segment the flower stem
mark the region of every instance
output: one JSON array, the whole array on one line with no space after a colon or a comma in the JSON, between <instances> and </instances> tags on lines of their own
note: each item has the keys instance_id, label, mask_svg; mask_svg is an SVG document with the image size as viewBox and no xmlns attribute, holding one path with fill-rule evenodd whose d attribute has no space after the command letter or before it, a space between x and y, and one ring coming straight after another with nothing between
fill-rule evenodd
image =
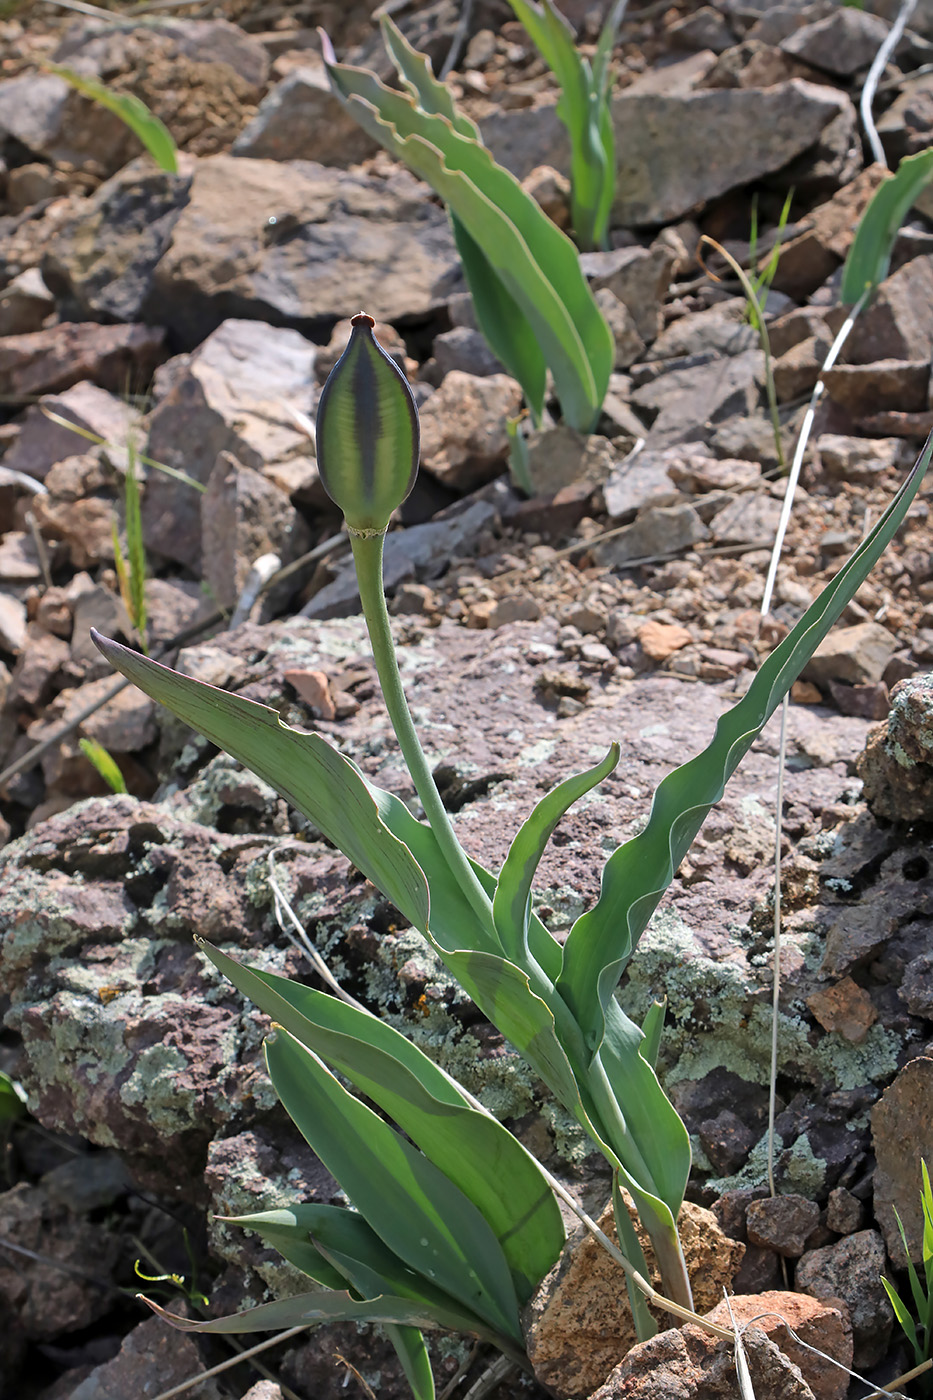
<instances>
[{"instance_id":1,"label":"flower stem","mask_svg":"<svg viewBox=\"0 0 933 1400\"><path fill-rule=\"evenodd\" d=\"M397 661L383 587L383 555L384 533L363 535L349 530L361 601L379 680L387 710L406 764L429 824L441 850L464 895L479 918L486 924L491 920L491 904L456 837L417 734L406 699Z\"/></svg>"}]
</instances>

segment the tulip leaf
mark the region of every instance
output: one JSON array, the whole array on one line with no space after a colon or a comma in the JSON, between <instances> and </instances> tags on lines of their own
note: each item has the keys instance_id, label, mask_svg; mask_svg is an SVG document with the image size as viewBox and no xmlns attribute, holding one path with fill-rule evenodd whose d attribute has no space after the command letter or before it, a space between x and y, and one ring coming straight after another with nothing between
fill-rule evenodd
<instances>
[{"instance_id":1,"label":"tulip leaf","mask_svg":"<svg viewBox=\"0 0 933 1400\"><path fill-rule=\"evenodd\" d=\"M720 718L712 743L700 754L667 776L657 789L646 829L612 853L604 868L598 902L575 922L564 946L564 964L556 986L584 1034L591 1056L597 1053L605 1035L605 1011L632 951L712 806L721 798L728 780L797 676L843 611L899 527L924 478L933 450L932 435L911 473L865 540L760 668L744 697Z\"/></svg>"},{"instance_id":2,"label":"tulip leaf","mask_svg":"<svg viewBox=\"0 0 933 1400\"><path fill-rule=\"evenodd\" d=\"M148 1299L142 1299L154 1313L180 1331L207 1334L239 1334L284 1329L302 1325L343 1321L393 1323L424 1329L460 1330L463 1321L462 1314L454 1313L406 1298L385 1295L371 1299L354 1299L349 1292L325 1290L306 1293L264 1304L230 1316L204 1321L180 1317Z\"/></svg>"},{"instance_id":3,"label":"tulip leaf","mask_svg":"<svg viewBox=\"0 0 933 1400\"><path fill-rule=\"evenodd\" d=\"M283 1105L316 1154L341 1185L353 1205L394 1253L417 1273L463 1303L493 1331L521 1342L518 1303L506 1260L494 1234L480 1212L436 1166L338 1083L322 1061L282 1029L266 1039L266 1059L271 1080Z\"/></svg>"},{"instance_id":4,"label":"tulip leaf","mask_svg":"<svg viewBox=\"0 0 933 1400\"><path fill-rule=\"evenodd\" d=\"M456 1082L403 1035L377 1017L323 993L253 967L242 965L204 942L203 951L239 990L309 1049L350 1080L358 1091L377 1104L480 1210L501 1243L522 1305L557 1258L565 1238L558 1206L538 1166L513 1135L494 1119L470 1106Z\"/></svg>"},{"instance_id":5,"label":"tulip leaf","mask_svg":"<svg viewBox=\"0 0 933 1400\"><path fill-rule=\"evenodd\" d=\"M602 762L583 773L564 780L538 803L513 840L507 857L498 877L493 907L494 917L500 942L507 957L523 964L529 955L527 938L532 882L548 842L557 826L572 804L604 780L618 766L620 746L614 742Z\"/></svg>"},{"instance_id":6,"label":"tulip leaf","mask_svg":"<svg viewBox=\"0 0 933 1400\"><path fill-rule=\"evenodd\" d=\"M141 99L129 92L115 92L95 79L66 67L50 63L45 65L48 70L63 79L78 92L114 113L131 129L162 170L173 174L178 172L177 150L173 137L162 121L154 115Z\"/></svg>"}]
</instances>

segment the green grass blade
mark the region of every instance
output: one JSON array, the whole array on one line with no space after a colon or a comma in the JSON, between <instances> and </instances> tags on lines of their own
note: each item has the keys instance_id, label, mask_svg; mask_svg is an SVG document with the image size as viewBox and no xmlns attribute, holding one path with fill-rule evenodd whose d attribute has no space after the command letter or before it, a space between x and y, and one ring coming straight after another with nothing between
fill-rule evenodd
<instances>
[{"instance_id":1,"label":"green grass blade","mask_svg":"<svg viewBox=\"0 0 933 1400\"><path fill-rule=\"evenodd\" d=\"M80 749L113 793L122 795L127 792L126 784L119 766L105 747L95 740L83 737L79 739Z\"/></svg>"},{"instance_id":2,"label":"green grass blade","mask_svg":"<svg viewBox=\"0 0 933 1400\"><path fill-rule=\"evenodd\" d=\"M275 1090L293 1121L360 1213L389 1248L415 1272L461 1302L495 1331L521 1343L518 1303L505 1257L488 1223L460 1190L432 1163L344 1088L317 1057L282 1029L266 1040L266 1061Z\"/></svg>"},{"instance_id":3,"label":"green grass blade","mask_svg":"<svg viewBox=\"0 0 933 1400\"><path fill-rule=\"evenodd\" d=\"M652 1068L656 1068L664 1022L666 1009L666 1000L655 1000L648 1009L641 1027L644 1038L644 1042L641 1047L641 1055Z\"/></svg>"},{"instance_id":4,"label":"green grass blade","mask_svg":"<svg viewBox=\"0 0 933 1400\"><path fill-rule=\"evenodd\" d=\"M498 878L493 906L493 914L503 951L512 960L524 966L529 954L527 938L532 883L545 849L555 829L568 810L576 801L603 781L617 766L620 755L620 745L613 743L604 759L590 770L565 780L539 802L514 838Z\"/></svg>"},{"instance_id":5,"label":"green grass blade","mask_svg":"<svg viewBox=\"0 0 933 1400\"><path fill-rule=\"evenodd\" d=\"M898 1322L907 1337L914 1352L917 1364L922 1364L924 1358L923 1353L912 1317L896 1291L885 1277L881 1275L881 1281L893 1309Z\"/></svg>"},{"instance_id":6,"label":"green grass blade","mask_svg":"<svg viewBox=\"0 0 933 1400\"><path fill-rule=\"evenodd\" d=\"M613 1174L612 1198L617 1235L621 1250L645 1278L649 1277L650 1271L635 1229L619 1188L618 1173ZM626 1275L626 1286L638 1338L642 1342L657 1333L657 1325L649 1310L645 1296Z\"/></svg>"},{"instance_id":7,"label":"green grass blade","mask_svg":"<svg viewBox=\"0 0 933 1400\"><path fill-rule=\"evenodd\" d=\"M530 323L482 249L456 216L452 214L451 223L457 248L471 295L478 325L493 352L502 362L506 369L520 384L534 423L538 426L542 419L546 386L546 361Z\"/></svg>"},{"instance_id":8,"label":"green grass blade","mask_svg":"<svg viewBox=\"0 0 933 1400\"><path fill-rule=\"evenodd\" d=\"M560 1210L536 1162L505 1128L469 1105L458 1085L403 1035L378 1018L313 989L239 963L204 942L200 946L218 969L261 1009L309 1049L350 1080L354 1087L386 1112L429 1159L475 1204L492 1228L509 1264L520 1302L524 1303L558 1256L565 1238ZM400 1291L394 1281L390 1291Z\"/></svg>"},{"instance_id":9,"label":"green grass blade","mask_svg":"<svg viewBox=\"0 0 933 1400\"><path fill-rule=\"evenodd\" d=\"M273 709L184 676L92 631L97 647L113 666L141 689L271 784L284 798L310 819L396 906L419 929L427 927L429 900L424 876L408 848L388 830L379 815L376 802L359 770L317 734L301 731L284 724Z\"/></svg>"},{"instance_id":10,"label":"green grass blade","mask_svg":"<svg viewBox=\"0 0 933 1400\"><path fill-rule=\"evenodd\" d=\"M77 73L69 68L47 63L48 70L62 78L77 91L117 115L133 132L160 167L170 173L177 173L178 169L176 145L168 129L137 96L129 93L116 93L94 79Z\"/></svg>"},{"instance_id":11,"label":"green grass blade","mask_svg":"<svg viewBox=\"0 0 933 1400\"><path fill-rule=\"evenodd\" d=\"M371 1237L382 1249L386 1249L361 1217L346 1209L334 1206L312 1203L236 1216L214 1216L217 1220L256 1232L265 1241L273 1246L295 1267L325 1287L340 1290L346 1286L347 1276L329 1261L310 1239L312 1225L317 1225L319 1235L327 1230L321 1213L328 1212L348 1217L347 1223L339 1222L338 1227L352 1233L365 1231L368 1238L358 1246L361 1250ZM383 1287L380 1292L390 1291Z\"/></svg>"},{"instance_id":12,"label":"green grass blade","mask_svg":"<svg viewBox=\"0 0 933 1400\"><path fill-rule=\"evenodd\" d=\"M147 610L145 589L147 572L147 566L143 536L139 487L136 472L136 451L131 442L128 447L128 456L125 483L125 524L127 540L128 566L128 590L131 606L130 616L144 652L149 651L146 644Z\"/></svg>"},{"instance_id":13,"label":"green grass blade","mask_svg":"<svg viewBox=\"0 0 933 1400\"><path fill-rule=\"evenodd\" d=\"M430 1359L422 1332L419 1328L386 1324L385 1331L395 1350L415 1400L435 1400L436 1393Z\"/></svg>"},{"instance_id":14,"label":"green grass blade","mask_svg":"<svg viewBox=\"0 0 933 1400\"><path fill-rule=\"evenodd\" d=\"M933 450L932 436L902 487L865 540L787 636L761 666L746 695L720 718L712 743L702 753L666 777L656 791L648 824L640 834L616 850L604 867L600 897L595 906L576 921L565 942L563 967L556 987L584 1032L591 1055L597 1052L605 1032L604 1010L638 939L712 806L722 796L726 783L805 664L841 614L899 527L924 478Z\"/></svg>"},{"instance_id":15,"label":"green grass blade","mask_svg":"<svg viewBox=\"0 0 933 1400\"><path fill-rule=\"evenodd\" d=\"M893 246L899 230L910 208L933 176L933 146L927 150L901 160L896 173L885 179L875 192L861 219L845 263L840 290L840 299L845 305L855 304L867 288L876 288L887 276Z\"/></svg>"}]
</instances>

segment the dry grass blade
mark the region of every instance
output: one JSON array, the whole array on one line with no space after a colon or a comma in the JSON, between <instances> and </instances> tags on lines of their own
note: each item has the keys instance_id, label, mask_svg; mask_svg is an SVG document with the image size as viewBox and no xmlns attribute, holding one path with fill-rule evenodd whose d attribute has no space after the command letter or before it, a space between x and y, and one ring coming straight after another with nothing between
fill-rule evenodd
<instances>
[{"instance_id":1,"label":"dry grass blade","mask_svg":"<svg viewBox=\"0 0 933 1400\"><path fill-rule=\"evenodd\" d=\"M308 1330L306 1326L298 1326L275 1335L252 1347L245 1350L217 1365L155 1396L153 1400L170 1400L201 1385L204 1381L223 1373L245 1361L249 1360L263 1352ZM287 1394L298 1400L294 1392L288 1390Z\"/></svg>"}]
</instances>

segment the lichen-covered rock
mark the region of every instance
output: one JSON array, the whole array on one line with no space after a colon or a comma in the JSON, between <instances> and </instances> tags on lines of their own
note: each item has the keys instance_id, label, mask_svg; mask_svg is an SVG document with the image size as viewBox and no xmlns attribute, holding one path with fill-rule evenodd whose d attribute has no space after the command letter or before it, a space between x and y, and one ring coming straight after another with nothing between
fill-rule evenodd
<instances>
[{"instance_id":1,"label":"lichen-covered rock","mask_svg":"<svg viewBox=\"0 0 933 1400\"><path fill-rule=\"evenodd\" d=\"M858 1372L875 1364L885 1355L895 1316L880 1281L887 1265L884 1241L877 1231L868 1229L843 1238L836 1243L804 1254L797 1265L796 1284L801 1291L823 1299L840 1298L847 1304L851 1317L854 1346L853 1365Z\"/></svg>"},{"instance_id":2,"label":"lichen-covered rock","mask_svg":"<svg viewBox=\"0 0 933 1400\"><path fill-rule=\"evenodd\" d=\"M732 1342L716 1338L693 1324L682 1328L665 1331L634 1348L590 1400L669 1400L673 1394L680 1400L733 1400L738 1391ZM756 1400L812 1400L813 1393L798 1369L759 1328L748 1328L742 1336Z\"/></svg>"},{"instance_id":3,"label":"lichen-covered rock","mask_svg":"<svg viewBox=\"0 0 933 1400\"><path fill-rule=\"evenodd\" d=\"M864 751L857 760L857 770L863 782L865 799L876 816L895 821L933 820L933 675L923 674L900 681L891 692L891 707L886 722L870 731Z\"/></svg>"}]
</instances>

